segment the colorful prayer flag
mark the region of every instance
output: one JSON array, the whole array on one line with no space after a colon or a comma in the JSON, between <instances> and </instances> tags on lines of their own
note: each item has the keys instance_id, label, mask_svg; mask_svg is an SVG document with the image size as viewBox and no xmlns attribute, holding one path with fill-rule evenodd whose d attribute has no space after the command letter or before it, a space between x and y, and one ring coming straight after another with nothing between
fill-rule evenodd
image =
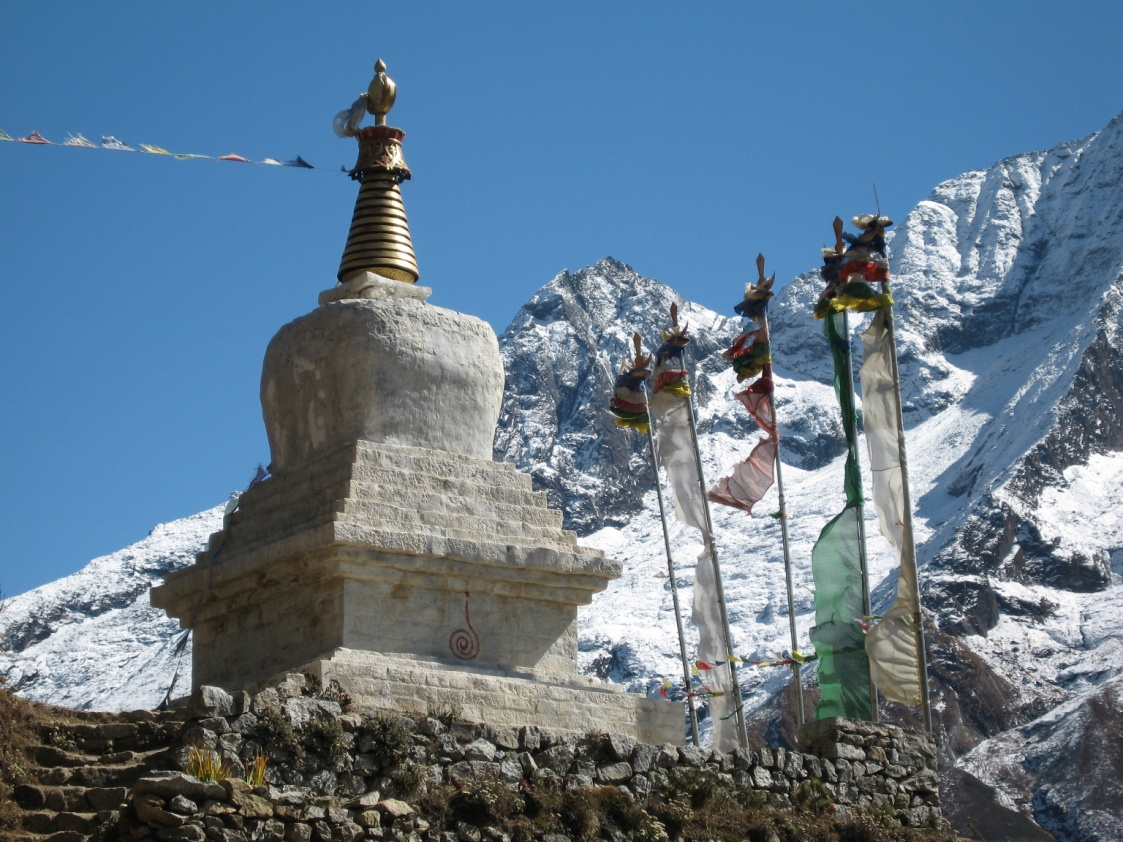
<instances>
[{"instance_id":1,"label":"colorful prayer flag","mask_svg":"<svg viewBox=\"0 0 1123 842\"><path fill-rule=\"evenodd\" d=\"M742 333L723 354L737 373L737 382L761 376L736 396L767 436L758 441L746 459L733 466L731 475L720 479L706 494L710 501L740 509L750 514L754 505L761 500L774 483L779 444L773 396L774 386L772 375L770 341L767 319L767 304L773 295L771 288L775 276L765 279L763 256L758 258L760 280L746 288L744 300L733 309L748 319L755 327Z\"/></svg>"},{"instance_id":2,"label":"colorful prayer flag","mask_svg":"<svg viewBox=\"0 0 1123 842\"><path fill-rule=\"evenodd\" d=\"M851 364L849 338L843 331L845 315L833 312L824 322L834 362L836 395L839 401L845 438L848 446L844 474L845 509L824 527L812 551L812 571L815 588L816 625L809 632L820 662L819 681L822 697L816 711L816 719L838 716L869 720L872 712L868 659L865 652L864 635L853 619L865 614L861 535L862 495L860 471L857 460L857 416L849 374Z\"/></svg>"}]
</instances>

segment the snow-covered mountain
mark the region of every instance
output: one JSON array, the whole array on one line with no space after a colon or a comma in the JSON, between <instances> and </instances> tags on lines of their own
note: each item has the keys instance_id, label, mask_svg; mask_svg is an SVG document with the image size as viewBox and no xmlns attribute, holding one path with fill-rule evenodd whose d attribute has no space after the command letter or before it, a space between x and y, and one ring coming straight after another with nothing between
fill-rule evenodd
<instances>
[{"instance_id":1,"label":"snow-covered mountain","mask_svg":"<svg viewBox=\"0 0 1123 842\"><path fill-rule=\"evenodd\" d=\"M929 643L937 725L948 768L945 808L953 811L978 780L997 789L998 799L1065 839L1118 839L1123 748L1119 677L1123 672L1123 390L1123 115L1092 137L1003 161L944 183L900 223L890 244L909 459L924 603L931 619ZM647 693L658 678L680 672L666 563L645 439L614 427L605 405L634 330L654 346L673 300L690 328L704 472L712 482L750 450L756 427L732 397L736 384L718 353L739 330L738 324L607 258L584 270L555 277L521 309L500 341L509 377L494 452L531 474L584 540L624 562L624 574L581 615L581 668ZM171 677L173 625L148 608L146 586L189 559L221 521L221 509L157 528L144 542L92 563L76 575L10 600L0 619L0 667L20 693L55 703L104 708L156 704ZM843 507L840 429L826 341L809 311L822 284L813 271L788 283L770 309L801 647L813 622L809 551L822 526ZM774 489L752 516L715 506L715 526L737 652L748 657L790 647L778 522ZM789 734L785 670L743 670L747 707L772 740ZM894 589L894 559L870 509L866 516L876 600L886 605ZM672 544L677 579L687 606L700 540L675 523ZM905 722L913 714L890 705L885 714ZM731 281L730 306L741 298L739 281ZM813 264L819 242L811 235L808 264Z\"/></svg>"}]
</instances>

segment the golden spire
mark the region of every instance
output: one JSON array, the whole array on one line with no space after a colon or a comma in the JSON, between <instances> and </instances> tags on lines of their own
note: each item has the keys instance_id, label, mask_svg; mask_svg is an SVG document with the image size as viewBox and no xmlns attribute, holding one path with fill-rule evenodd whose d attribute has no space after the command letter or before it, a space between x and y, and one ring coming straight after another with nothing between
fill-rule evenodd
<instances>
[{"instance_id":1,"label":"golden spire","mask_svg":"<svg viewBox=\"0 0 1123 842\"><path fill-rule=\"evenodd\" d=\"M337 278L343 283L367 271L408 283L417 282L419 274L399 185L412 177L401 152L405 131L386 125L386 116L396 100L396 84L386 73L386 65L380 58L374 66L375 75L366 91L352 107L353 130L346 133L355 135L359 145L358 159L349 176L361 183L346 244ZM376 126L357 128L362 106L376 118Z\"/></svg>"}]
</instances>

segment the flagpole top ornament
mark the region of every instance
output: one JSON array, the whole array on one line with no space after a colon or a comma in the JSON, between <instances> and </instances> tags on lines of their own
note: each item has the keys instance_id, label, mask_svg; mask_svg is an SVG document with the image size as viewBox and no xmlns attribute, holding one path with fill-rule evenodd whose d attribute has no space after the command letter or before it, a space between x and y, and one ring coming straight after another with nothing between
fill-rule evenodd
<instances>
[{"instance_id":1,"label":"flagpole top ornament","mask_svg":"<svg viewBox=\"0 0 1123 842\"><path fill-rule=\"evenodd\" d=\"M634 360L631 364L625 363L622 367L622 371L628 373L645 378L650 376L650 370L651 356L643 354L642 347L642 338L638 332L634 332L632 338L635 355Z\"/></svg>"},{"instance_id":2,"label":"flagpole top ornament","mask_svg":"<svg viewBox=\"0 0 1123 842\"><path fill-rule=\"evenodd\" d=\"M371 80L366 93L366 110L375 117L376 125L381 126L387 125L387 115L394 105L396 98L396 83L386 74L387 64L379 57L374 66L375 75Z\"/></svg>"},{"instance_id":3,"label":"flagpole top ornament","mask_svg":"<svg viewBox=\"0 0 1123 842\"><path fill-rule=\"evenodd\" d=\"M688 325L684 325L680 327L678 318L679 310L677 303L673 302L670 306L670 313L672 325L669 329L661 332L661 337L664 342L670 342L679 347L685 347L690 341L687 333Z\"/></svg>"},{"instance_id":4,"label":"flagpole top ornament","mask_svg":"<svg viewBox=\"0 0 1123 842\"><path fill-rule=\"evenodd\" d=\"M758 278L756 282L750 282L746 284L744 295L744 301L753 302L771 298L773 294L772 287L775 281L775 273L770 277L765 276L765 258L762 253L758 253L756 263Z\"/></svg>"}]
</instances>

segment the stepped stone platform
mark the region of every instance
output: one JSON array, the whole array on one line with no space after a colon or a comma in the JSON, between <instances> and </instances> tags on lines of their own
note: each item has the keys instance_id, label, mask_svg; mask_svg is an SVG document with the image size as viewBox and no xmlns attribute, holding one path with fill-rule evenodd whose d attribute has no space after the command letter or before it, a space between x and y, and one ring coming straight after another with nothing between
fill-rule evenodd
<instances>
[{"instance_id":1,"label":"stepped stone platform","mask_svg":"<svg viewBox=\"0 0 1123 842\"><path fill-rule=\"evenodd\" d=\"M354 440L318 456L315 461L262 482L243 495L239 507L192 567L172 574L152 592L152 602L194 629L194 682L233 690L259 688L296 669L339 682L358 703L422 712L453 706L483 721L517 725L541 723L577 733L608 728L651 742L682 742L682 706L625 694L616 687L577 674L576 610L620 575L620 564L580 545L527 477L505 463L414 446Z\"/></svg>"},{"instance_id":2,"label":"stepped stone platform","mask_svg":"<svg viewBox=\"0 0 1123 842\"><path fill-rule=\"evenodd\" d=\"M181 712L161 712L135 711L115 716L115 721L69 722L39 725L39 744L31 748L31 766L27 771L28 781L14 786L11 797L21 809L20 821L23 832L17 838L57 841L119 838L113 831L122 810L126 809L130 790L140 778L172 764L172 754L179 746L185 726L185 714ZM111 715L66 713L108 719Z\"/></svg>"}]
</instances>

